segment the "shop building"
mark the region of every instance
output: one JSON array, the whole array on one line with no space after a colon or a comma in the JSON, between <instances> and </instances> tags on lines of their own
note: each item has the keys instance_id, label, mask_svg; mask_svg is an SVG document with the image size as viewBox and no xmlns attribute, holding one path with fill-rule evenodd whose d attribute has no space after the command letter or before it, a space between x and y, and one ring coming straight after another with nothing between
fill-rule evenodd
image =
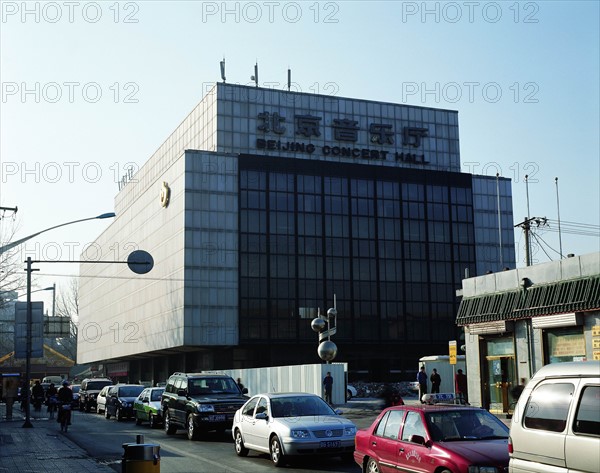
<instances>
[{"instance_id":1,"label":"shop building","mask_svg":"<svg viewBox=\"0 0 600 473\"><path fill-rule=\"evenodd\" d=\"M455 322L458 304L455 292L464 277L515 267L511 183L509 179L460 173L458 112L454 111L217 83L143 166L122 178L115 201L116 218L92 245L95 253L123 259L134 248L151 252L156 265L148 275L133 275L125 265L81 265L78 362L104 364L121 378L163 381L173 371L263 367L317 362L317 335L311 329L312 319L337 303L336 361L348 362L351 376L381 380L404 371L412 373L420 356L445 351L448 342L459 335Z\"/></svg>"},{"instance_id":2,"label":"shop building","mask_svg":"<svg viewBox=\"0 0 600 473\"><path fill-rule=\"evenodd\" d=\"M499 272L462 280L462 298L456 324L464 327L469 395L469 402L482 406L494 413L508 412L514 400L510 389L528 379L545 364L573 361L600 360L600 253L593 253L513 270Z\"/></svg>"}]
</instances>

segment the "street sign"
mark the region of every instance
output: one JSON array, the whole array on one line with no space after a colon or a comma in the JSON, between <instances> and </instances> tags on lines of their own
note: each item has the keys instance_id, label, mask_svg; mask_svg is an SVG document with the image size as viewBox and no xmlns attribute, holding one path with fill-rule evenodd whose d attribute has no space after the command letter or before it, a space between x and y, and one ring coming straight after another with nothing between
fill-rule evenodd
<instances>
[{"instance_id":1,"label":"street sign","mask_svg":"<svg viewBox=\"0 0 600 473\"><path fill-rule=\"evenodd\" d=\"M27 302L15 302L15 335L14 339L15 343L15 359L27 359L27 353L28 328L27 317ZM43 357L43 338L44 334L43 313L43 302L37 301L31 303L32 308L31 327L31 353L30 358L38 358Z\"/></svg>"},{"instance_id":2,"label":"street sign","mask_svg":"<svg viewBox=\"0 0 600 473\"><path fill-rule=\"evenodd\" d=\"M457 341L455 340L453 341L449 341L449 364L452 365L456 365L457 361Z\"/></svg>"}]
</instances>

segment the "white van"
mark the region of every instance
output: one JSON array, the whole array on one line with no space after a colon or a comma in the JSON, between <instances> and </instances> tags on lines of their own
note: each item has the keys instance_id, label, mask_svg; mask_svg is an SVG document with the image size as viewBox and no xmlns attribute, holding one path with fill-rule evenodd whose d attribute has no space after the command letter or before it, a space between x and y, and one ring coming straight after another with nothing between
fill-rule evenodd
<instances>
[{"instance_id":1,"label":"white van","mask_svg":"<svg viewBox=\"0 0 600 473\"><path fill-rule=\"evenodd\" d=\"M527 384L519 399L513 415L510 428L509 449L510 460L508 473L569 473L573 472L586 473L600 473L600 361L587 361L550 364L540 369Z\"/></svg>"},{"instance_id":2,"label":"white van","mask_svg":"<svg viewBox=\"0 0 600 473\"><path fill-rule=\"evenodd\" d=\"M43 378L42 383L53 383L57 386L61 384L63 380L64 379L60 376L47 376Z\"/></svg>"}]
</instances>

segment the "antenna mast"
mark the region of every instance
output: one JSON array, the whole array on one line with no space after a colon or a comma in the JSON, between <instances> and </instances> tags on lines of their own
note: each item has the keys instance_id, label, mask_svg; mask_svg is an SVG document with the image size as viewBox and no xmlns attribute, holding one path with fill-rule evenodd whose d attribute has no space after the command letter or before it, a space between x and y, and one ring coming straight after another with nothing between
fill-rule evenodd
<instances>
[{"instance_id":1,"label":"antenna mast","mask_svg":"<svg viewBox=\"0 0 600 473\"><path fill-rule=\"evenodd\" d=\"M557 208L558 218L558 225L559 247L559 253L562 260L563 257L562 245L561 230L561 225L559 199L558 177L555 177L556 193Z\"/></svg>"}]
</instances>

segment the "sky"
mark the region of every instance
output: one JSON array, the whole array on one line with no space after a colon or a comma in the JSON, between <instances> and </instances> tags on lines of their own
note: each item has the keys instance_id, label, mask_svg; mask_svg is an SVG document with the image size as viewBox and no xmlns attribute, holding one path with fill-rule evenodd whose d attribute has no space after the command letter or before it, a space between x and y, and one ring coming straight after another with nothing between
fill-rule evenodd
<instances>
[{"instance_id":1,"label":"sky","mask_svg":"<svg viewBox=\"0 0 600 473\"><path fill-rule=\"evenodd\" d=\"M158 1L42 2L1 1L0 32L0 207L18 207L18 212L0 212L0 232L17 226L16 237L24 237L53 226L113 211L119 180L130 166L140 167L172 132L216 81L221 81L219 63L225 57L227 82L253 85L250 79L258 62L260 86L286 89L288 68L292 70L293 89L298 91L454 110L458 110L462 172L507 177L512 180L514 224L528 217L548 217L549 225L536 231L541 243L533 249L534 264L559 259L559 252L581 254L600 251L599 46L599 1L460 2L364 1L298 2L274 1L244 2ZM50 261L77 260L111 220L92 220L46 232L20 246L21 256ZM60 292L79 271L78 263L38 263L34 287L42 288L56 283ZM129 242L116 242L109 255L95 255L96 259L126 260ZM524 237L519 229L514 230L518 267L524 266ZM45 290L37 295L51 304L52 293ZM557 232L558 217L563 231Z\"/></svg>"}]
</instances>

